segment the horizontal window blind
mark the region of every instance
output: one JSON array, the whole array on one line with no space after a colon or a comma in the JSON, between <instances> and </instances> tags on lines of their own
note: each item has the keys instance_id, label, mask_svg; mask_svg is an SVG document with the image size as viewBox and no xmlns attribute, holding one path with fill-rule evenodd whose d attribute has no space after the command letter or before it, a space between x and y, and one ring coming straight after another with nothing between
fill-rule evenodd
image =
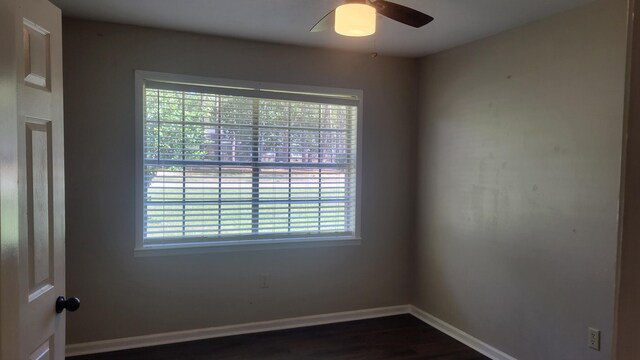
<instances>
[{"instance_id":1,"label":"horizontal window blind","mask_svg":"<svg viewBox=\"0 0 640 360\"><path fill-rule=\"evenodd\" d=\"M218 87L146 81L143 92L143 245L185 244L241 240L298 239L355 235L356 220L357 98L327 94L289 93L279 90Z\"/></svg>"}]
</instances>

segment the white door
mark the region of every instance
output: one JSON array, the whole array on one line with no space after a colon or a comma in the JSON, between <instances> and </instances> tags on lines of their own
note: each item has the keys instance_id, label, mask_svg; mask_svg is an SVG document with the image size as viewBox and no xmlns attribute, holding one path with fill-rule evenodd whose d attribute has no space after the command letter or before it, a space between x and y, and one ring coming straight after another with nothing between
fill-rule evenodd
<instances>
[{"instance_id":1,"label":"white door","mask_svg":"<svg viewBox=\"0 0 640 360\"><path fill-rule=\"evenodd\" d=\"M0 289L0 321L0 353L2 360L25 359L33 360L64 359L65 333L65 312L56 312L56 299L65 293L64 238L64 173L63 150L62 46L61 17L60 10L45 0L0 0L0 41L0 79L1 114L0 143L0 242L1 246ZM58 301L58 309L78 307L80 302Z\"/></svg>"}]
</instances>

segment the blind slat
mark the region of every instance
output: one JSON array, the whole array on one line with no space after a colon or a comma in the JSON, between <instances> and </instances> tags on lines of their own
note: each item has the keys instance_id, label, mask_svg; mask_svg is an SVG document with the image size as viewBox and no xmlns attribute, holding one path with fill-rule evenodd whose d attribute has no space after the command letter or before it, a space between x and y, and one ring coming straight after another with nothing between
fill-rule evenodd
<instances>
[{"instance_id":1,"label":"blind slat","mask_svg":"<svg viewBox=\"0 0 640 360\"><path fill-rule=\"evenodd\" d=\"M359 100L352 96L325 94L320 94L287 92L283 92L272 89L267 89L215 86L191 84L186 84L171 82L150 81L148 80L144 82L147 89L154 89L160 91L165 90L184 93L185 92L202 94L221 95L236 97L254 98L263 99L292 101L339 105L357 106Z\"/></svg>"}]
</instances>

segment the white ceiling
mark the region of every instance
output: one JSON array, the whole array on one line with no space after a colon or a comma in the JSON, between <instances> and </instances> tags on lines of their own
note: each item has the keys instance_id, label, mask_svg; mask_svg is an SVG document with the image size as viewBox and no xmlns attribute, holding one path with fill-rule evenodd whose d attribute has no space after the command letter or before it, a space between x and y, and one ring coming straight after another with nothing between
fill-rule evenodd
<instances>
[{"instance_id":1,"label":"white ceiling","mask_svg":"<svg viewBox=\"0 0 640 360\"><path fill-rule=\"evenodd\" d=\"M62 9L65 16L203 33L281 43L344 49L362 52L376 52L389 55L420 56L436 52L499 32L587 3L593 0L394 0L394 2L417 9L434 17L434 21L418 30L378 15L378 33L366 38L348 38L336 35L332 30L316 34L308 31L320 18L340 4L344 0L51 0Z\"/></svg>"}]
</instances>

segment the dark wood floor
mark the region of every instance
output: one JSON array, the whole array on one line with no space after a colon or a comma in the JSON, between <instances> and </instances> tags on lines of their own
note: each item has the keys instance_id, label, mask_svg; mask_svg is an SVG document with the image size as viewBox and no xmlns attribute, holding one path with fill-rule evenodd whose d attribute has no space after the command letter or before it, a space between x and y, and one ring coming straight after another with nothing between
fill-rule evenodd
<instances>
[{"instance_id":1,"label":"dark wood floor","mask_svg":"<svg viewBox=\"0 0 640 360\"><path fill-rule=\"evenodd\" d=\"M148 359L169 360L193 360L282 359L400 359L483 360L488 358L460 343L410 315L400 315L380 318L301 328L235 336L107 353L66 358L76 360L144 360Z\"/></svg>"}]
</instances>

